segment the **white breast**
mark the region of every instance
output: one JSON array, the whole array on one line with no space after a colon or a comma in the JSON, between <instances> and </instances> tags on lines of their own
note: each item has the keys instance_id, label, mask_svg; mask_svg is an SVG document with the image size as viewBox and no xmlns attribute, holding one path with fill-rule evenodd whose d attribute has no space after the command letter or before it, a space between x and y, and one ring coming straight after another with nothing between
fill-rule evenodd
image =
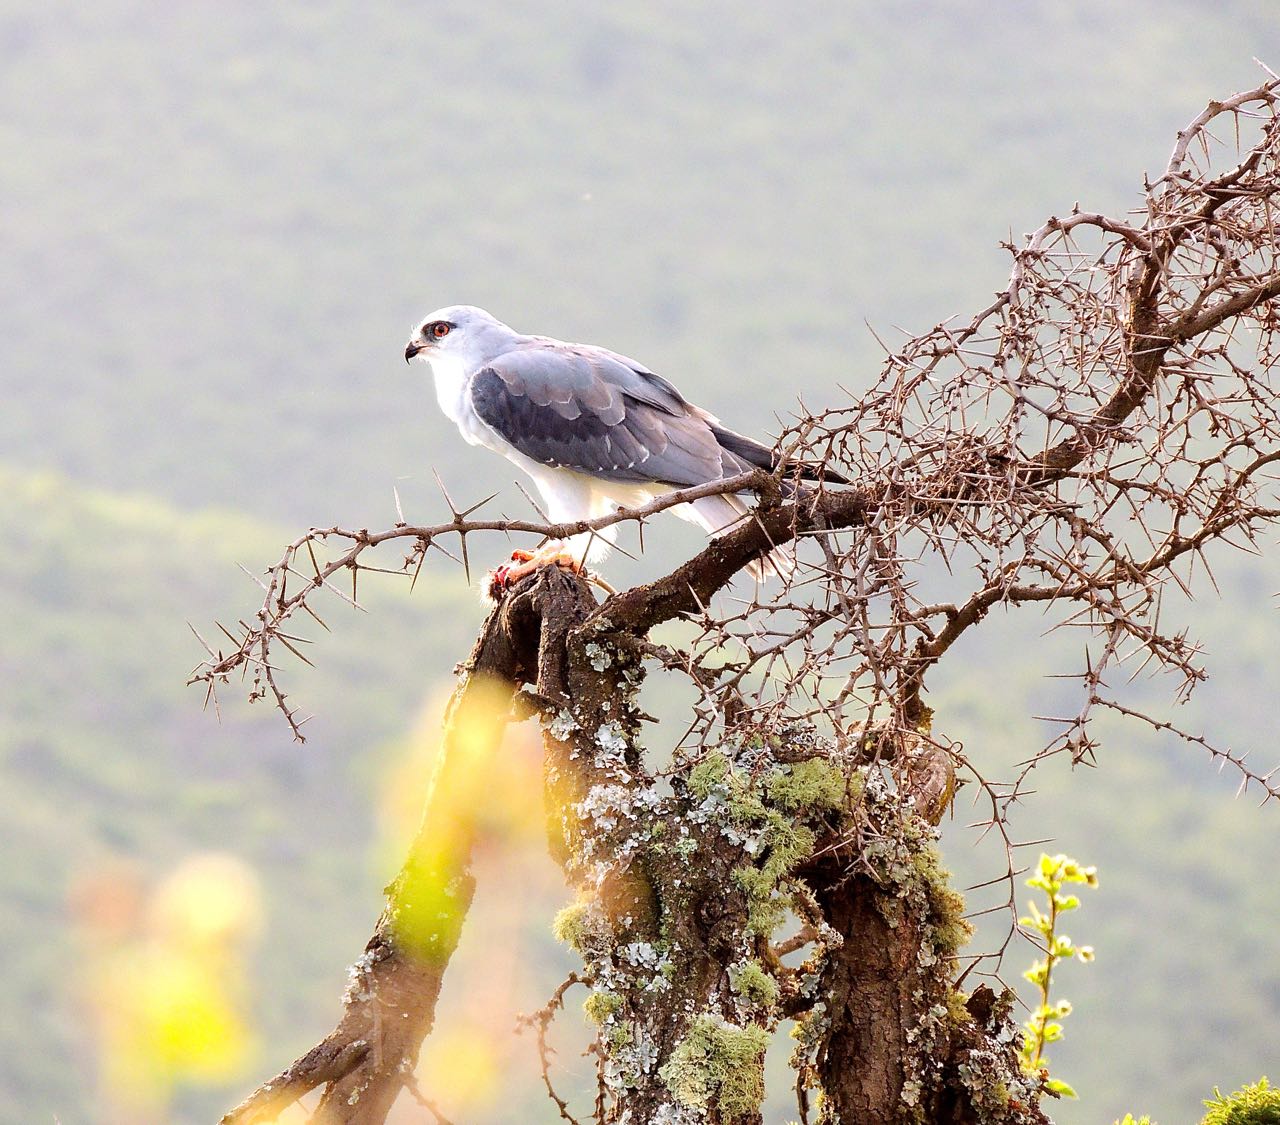
<instances>
[{"instance_id":1,"label":"white breast","mask_svg":"<svg viewBox=\"0 0 1280 1125\"><path fill-rule=\"evenodd\" d=\"M471 373L464 361L456 357L436 355L429 360L438 401L442 410L459 428L470 443L477 444L476 440L467 432L472 420L478 421L470 402L468 387Z\"/></svg>"},{"instance_id":2,"label":"white breast","mask_svg":"<svg viewBox=\"0 0 1280 1125\"><path fill-rule=\"evenodd\" d=\"M474 408L470 393L472 373L468 361L450 356L433 356L430 361L438 402L444 414L454 422L463 437L469 444L483 446L514 460L520 456L505 439L480 418Z\"/></svg>"}]
</instances>

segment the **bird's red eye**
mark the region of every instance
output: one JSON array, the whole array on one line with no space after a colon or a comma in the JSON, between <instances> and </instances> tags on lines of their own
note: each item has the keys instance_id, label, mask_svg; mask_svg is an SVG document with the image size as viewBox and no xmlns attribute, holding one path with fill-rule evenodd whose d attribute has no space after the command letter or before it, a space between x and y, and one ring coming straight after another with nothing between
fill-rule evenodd
<instances>
[{"instance_id":1,"label":"bird's red eye","mask_svg":"<svg viewBox=\"0 0 1280 1125\"><path fill-rule=\"evenodd\" d=\"M429 328L430 335L436 339L441 339L449 334L451 327L447 322L434 322Z\"/></svg>"}]
</instances>

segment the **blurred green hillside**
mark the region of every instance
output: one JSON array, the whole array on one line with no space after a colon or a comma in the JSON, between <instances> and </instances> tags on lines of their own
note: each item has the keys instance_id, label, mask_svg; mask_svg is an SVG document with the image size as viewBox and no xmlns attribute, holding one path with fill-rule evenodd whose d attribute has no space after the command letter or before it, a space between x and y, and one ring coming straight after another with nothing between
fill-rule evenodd
<instances>
[{"instance_id":1,"label":"blurred green hillside","mask_svg":"<svg viewBox=\"0 0 1280 1125\"><path fill-rule=\"evenodd\" d=\"M262 876L269 916L252 968L260 1078L322 1035L335 1013L343 970L366 938L405 823L388 826L388 791L416 792L430 750L414 738L483 614L455 568L439 561L411 596L393 580L362 592L367 617L335 604L313 671L299 667L289 682L316 717L300 747L274 715L225 692L220 723L182 683L201 652L187 628L252 613L257 591L235 564L261 570L308 524L377 526L394 520L393 485L415 521L441 513L433 466L459 501L503 490L494 510L525 511L505 463L463 445L401 353L409 326L432 307L470 300L524 329L607 344L642 359L741 430L767 432L798 400L825 403L871 378L879 351L864 321L888 338L985 303L1006 269L997 242L1073 205L1122 210L1205 100L1256 83L1252 55L1280 66L1276 0L846 4L459 5L0 3L0 520L9 559L0 598L0 1092L0 1120L100 1121L68 902L83 872L122 856L157 878L183 855L216 848L246 859ZM1128 728L1110 729L1098 771L1047 768L1016 826L1102 866L1103 885L1072 934L1099 947L1099 961L1062 985L1078 1008L1054 1062L1085 1097L1054 1112L1067 1125L1147 1111L1166 1125L1197 1118L1199 1098L1274 1070L1280 1027L1276 812L1236 800L1205 759ZM529 841L486 846L482 888L440 1026L536 1007L563 974L547 925L561 891L549 863ZM1186 615L1218 674L1177 717L1273 762L1278 568L1269 557L1227 562ZM1051 712L1071 685L1042 678L1076 650L1029 617L973 637L964 679L933 685L940 724L998 771L1045 740L1028 715ZM476 1091L444 1109L460 1121L551 1120L528 1042L496 1047L487 1031L428 1048L429 1073L471 1074ZM641 560L610 562L615 583L654 573L698 540L671 520ZM989 877L994 857L963 831L958 814L950 850L966 882ZM209 1120L246 1086L181 1094L173 1121ZM485 950L522 950L495 976ZM475 545L489 566L509 545ZM787 1119L780 1090L768 1120Z\"/></svg>"},{"instance_id":2,"label":"blurred green hillside","mask_svg":"<svg viewBox=\"0 0 1280 1125\"><path fill-rule=\"evenodd\" d=\"M236 565L256 562L274 547L281 534L232 513L186 515L154 499L77 490L58 478L0 469L0 517L12 555L0 599L5 638L0 706L0 756L4 780L0 829L3 960L6 1059L0 1083L0 1119L18 1122L57 1112L63 1122L85 1120L92 1088L82 1016L71 987L80 953L63 919L74 878L112 856L130 856L156 874L187 852L228 847L264 872L270 889L269 940L262 949L259 980L331 978L363 940L375 894L367 859L371 769L368 751L408 725L426 682L446 675L453 657L430 642L433 630L462 633L472 603L453 576L422 584L412 600L372 591L368 620L332 620L337 642L306 690L332 702L316 720L315 746L293 747L282 737L272 714L228 692L220 722L200 711L201 695L180 687L199 655L183 622L189 616L207 629L214 615L256 591ZM263 1005L263 1030L270 1038L286 1034L307 1006L306 996L282 995Z\"/></svg>"}]
</instances>

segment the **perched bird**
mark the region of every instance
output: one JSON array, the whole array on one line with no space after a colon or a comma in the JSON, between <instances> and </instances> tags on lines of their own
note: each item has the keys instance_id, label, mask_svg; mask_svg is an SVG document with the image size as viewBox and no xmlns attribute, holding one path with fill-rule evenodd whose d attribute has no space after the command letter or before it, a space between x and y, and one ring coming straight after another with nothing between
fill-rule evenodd
<instances>
[{"instance_id":1,"label":"perched bird","mask_svg":"<svg viewBox=\"0 0 1280 1125\"><path fill-rule=\"evenodd\" d=\"M520 334L479 307L456 305L433 312L414 331L405 349L405 360L424 359L430 364L439 404L467 441L502 454L532 478L554 523L597 518L621 508L636 508L667 492L777 465L777 455L764 445L723 427L714 416L687 401L671 383L630 358L597 346L567 343L544 336ZM604 556L617 535L617 525L546 545L536 553L516 552L525 565L501 569L498 584L510 583L540 565L558 563L577 569ZM732 529L750 510L741 494L720 494L679 505L671 511L716 535ZM790 559L779 549L749 567L756 578L790 571ZM815 480L817 470L806 468L801 474ZM824 473L825 480L842 481L835 473Z\"/></svg>"}]
</instances>

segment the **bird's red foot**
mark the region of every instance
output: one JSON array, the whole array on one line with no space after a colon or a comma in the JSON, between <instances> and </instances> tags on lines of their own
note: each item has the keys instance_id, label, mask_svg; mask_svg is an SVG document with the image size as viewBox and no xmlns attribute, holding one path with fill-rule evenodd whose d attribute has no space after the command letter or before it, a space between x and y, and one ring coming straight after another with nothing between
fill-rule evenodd
<instances>
[{"instance_id":1,"label":"bird's red foot","mask_svg":"<svg viewBox=\"0 0 1280 1125\"><path fill-rule=\"evenodd\" d=\"M549 543L533 552L517 549L511 553L512 564L501 565L489 575L488 594L493 601L499 600L509 588L526 576L545 566L556 565L576 574L586 575L582 561L568 552L562 543Z\"/></svg>"}]
</instances>

